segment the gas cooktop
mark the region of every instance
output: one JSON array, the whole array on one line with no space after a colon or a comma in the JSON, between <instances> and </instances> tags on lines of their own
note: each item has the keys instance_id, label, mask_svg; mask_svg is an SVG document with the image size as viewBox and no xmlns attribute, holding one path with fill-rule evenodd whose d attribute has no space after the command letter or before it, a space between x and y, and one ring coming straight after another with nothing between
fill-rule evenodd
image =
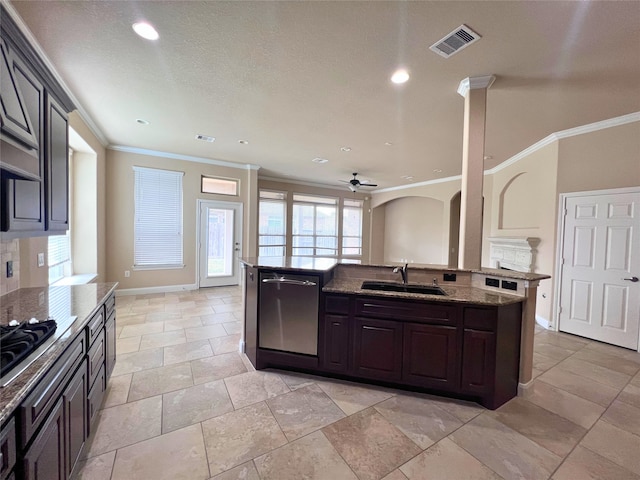
<instances>
[{"instance_id":1,"label":"gas cooktop","mask_svg":"<svg viewBox=\"0 0 640 480\"><path fill-rule=\"evenodd\" d=\"M34 319L20 323L14 321L7 325L0 325L0 387L5 387L50 347L53 342L62 335L75 319L77 317L70 317L61 328L55 320L50 318L46 320L40 321Z\"/></svg>"}]
</instances>

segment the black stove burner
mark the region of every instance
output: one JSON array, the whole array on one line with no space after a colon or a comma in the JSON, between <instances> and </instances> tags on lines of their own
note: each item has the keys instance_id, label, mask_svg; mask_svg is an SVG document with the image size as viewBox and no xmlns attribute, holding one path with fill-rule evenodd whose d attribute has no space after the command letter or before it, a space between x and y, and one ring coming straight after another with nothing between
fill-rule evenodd
<instances>
[{"instance_id":1,"label":"black stove burner","mask_svg":"<svg viewBox=\"0 0 640 480\"><path fill-rule=\"evenodd\" d=\"M48 338L55 332L57 326L55 320L47 320L38 323L30 324L26 322L14 327L4 325L0 327L0 378L19 364L21 361L35 350Z\"/></svg>"}]
</instances>

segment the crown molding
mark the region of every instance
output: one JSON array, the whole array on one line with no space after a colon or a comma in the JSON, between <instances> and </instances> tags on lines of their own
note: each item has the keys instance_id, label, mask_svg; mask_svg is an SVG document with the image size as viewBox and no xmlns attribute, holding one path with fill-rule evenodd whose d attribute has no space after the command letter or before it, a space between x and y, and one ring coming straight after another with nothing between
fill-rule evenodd
<instances>
[{"instance_id":1,"label":"crown molding","mask_svg":"<svg viewBox=\"0 0 640 480\"><path fill-rule=\"evenodd\" d=\"M289 184L300 185L319 188L342 191L346 189L344 187L328 184L324 184L305 181L301 180L282 178L273 177L265 176L259 176L258 180L261 181L262 180ZM367 195L376 191L374 190L369 190L365 192L361 190L356 191L358 192L351 192L359 195Z\"/></svg>"},{"instance_id":2,"label":"crown molding","mask_svg":"<svg viewBox=\"0 0 640 480\"><path fill-rule=\"evenodd\" d=\"M473 77L468 77L461 81L456 92L465 98L469 90L474 89L489 89L496 79L495 75L487 75L483 76Z\"/></svg>"},{"instance_id":3,"label":"crown molding","mask_svg":"<svg viewBox=\"0 0 640 480\"><path fill-rule=\"evenodd\" d=\"M458 176L446 177L444 178L419 182L406 185L391 187L380 189L370 192L372 193L383 193L388 192L408 189L425 186L456 181L462 180L462 175L456 175Z\"/></svg>"},{"instance_id":4,"label":"crown molding","mask_svg":"<svg viewBox=\"0 0 640 480\"><path fill-rule=\"evenodd\" d=\"M106 149L115 151L164 158L187 161L212 165L247 170L258 170L262 167L252 164L243 164L208 158L164 152L134 147L115 145L109 145Z\"/></svg>"},{"instance_id":5,"label":"crown molding","mask_svg":"<svg viewBox=\"0 0 640 480\"><path fill-rule=\"evenodd\" d=\"M640 122L640 112L633 113L573 128L552 133L546 137L493 168L485 171L485 175L490 174L494 174L530 155L536 151L561 139L567 138L597 131L635 122Z\"/></svg>"}]
</instances>

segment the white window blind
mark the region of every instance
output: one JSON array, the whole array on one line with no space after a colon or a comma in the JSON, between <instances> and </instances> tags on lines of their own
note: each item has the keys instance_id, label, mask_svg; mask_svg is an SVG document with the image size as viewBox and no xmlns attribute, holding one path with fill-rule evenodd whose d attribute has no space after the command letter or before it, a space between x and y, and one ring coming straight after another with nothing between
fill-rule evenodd
<instances>
[{"instance_id":1,"label":"white window blind","mask_svg":"<svg viewBox=\"0 0 640 480\"><path fill-rule=\"evenodd\" d=\"M286 194L282 192L260 191L259 210L259 256L284 256L286 244Z\"/></svg>"},{"instance_id":2,"label":"white window blind","mask_svg":"<svg viewBox=\"0 0 640 480\"><path fill-rule=\"evenodd\" d=\"M182 218L183 214L182 199L182 181L184 173L180 172L134 166L135 211L134 226L134 266L138 268L175 268L183 266L183 243Z\"/></svg>"},{"instance_id":3,"label":"white window blind","mask_svg":"<svg viewBox=\"0 0 640 480\"><path fill-rule=\"evenodd\" d=\"M68 231L66 235L50 236L48 238L48 276L49 284L52 284L65 276L70 275L70 266L71 262L70 253L70 239Z\"/></svg>"}]
</instances>

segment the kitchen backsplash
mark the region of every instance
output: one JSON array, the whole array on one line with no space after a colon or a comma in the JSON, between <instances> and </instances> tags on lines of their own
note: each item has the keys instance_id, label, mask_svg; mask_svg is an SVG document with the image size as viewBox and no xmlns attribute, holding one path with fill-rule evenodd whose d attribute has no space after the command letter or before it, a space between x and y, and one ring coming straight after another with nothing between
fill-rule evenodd
<instances>
[{"instance_id":1,"label":"kitchen backsplash","mask_svg":"<svg viewBox=\"0 0 640 480\"><path fill-rule=\"evenodd\" d=\"M0 241L0 264L1 268L0 279L0 296L4 295L20 288L20 265L19 244L19 240L15 239L16 240ZM13 274L12 278L7 278L7 262L11 262L13 262L12 266Z\"/></svg>"}]
</instances>

